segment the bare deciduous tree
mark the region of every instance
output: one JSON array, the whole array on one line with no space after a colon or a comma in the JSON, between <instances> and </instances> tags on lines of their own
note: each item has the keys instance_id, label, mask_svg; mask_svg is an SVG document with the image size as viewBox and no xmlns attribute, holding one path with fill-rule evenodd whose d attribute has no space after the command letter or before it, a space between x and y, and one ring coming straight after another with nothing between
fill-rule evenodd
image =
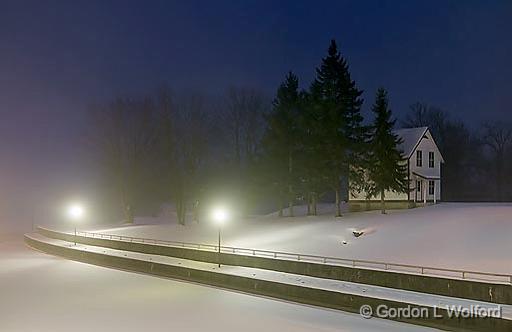
<instances>
[{"instance_id":1,"label":"bare deciduous tree","mask_svg":"<svg viewBox=\"0 0 512 332\"><path fill-rule=\"evenodd\" d=\"M224 122L226 126L227 142L230 146L231 151L229 154L233 163L234 171L233 181L235 190L239 198L244 197L244 199L239 201L239 208L242 213L246 213L250 199L250 192L249 188L251 181L251 177L250 173L257 154L264 128L263 116L270 106L270 100L262 93L254 89L240 88L230 88L224 99L223 106Z\"/></svg>"},{"instance_id":2,"label":"bare deciduous tree","mask_svg":"<svg viewBox=\"0 0 512 332\"><path fill-rule=\"evenodd\" d=\"M506 124L499 123L495 122L496 123L487 123L483 125L483 132L482 139L484 144L490 148L494 155L496 190L497 198L500 202L503 198L503 188L502 183L504 180L505 154L512 142L512 127Z\"/></svg>"},{"instance_id":3,"label":"bare deciduous tree","mask_svg":"<svg viewBox=\"0 0 512 332\"><path fill-rule=\"evenodd\" d=\"M228 92L225 101L225 114L229 137L231 138L234 159L236 166L240 168L243 161L252 160L257 151L258 146L263 130L263 114L267 111L270 104L266 97L260 92L254 89L238 88L231 88Z\"/></svg>"},{"instance_id":4,"label":"bare deciduous tree","mask_svg":"<svg viewBox=\"0 0 512 332\"><path fill-rule=\"evenodd\" d=\"M133 223L134 210L137 206L147 184L148 175L152 174L150 169L155 152L155 146L157 138L155 117L156 113L154 102L148 98L137 100L126 98L118 98L112 103L93 107L91 111L91 118L93 122L93 131L90 140L99 153L105 171L108 184L114 187L122 206L126 222Z\"/></svg>"},{"instance_id":5,"label":"bare deciduous tree","mask_svg":"<svg viewBox=\"0 0 512 332\"><path fill-rule=\"evenodd\" d=\"M421 127L427 126L435 138L437 143L441 147L444 145L445 135L446 134L445 130L449 121L448 113L441 109L436 107L430 106L424 103L417 102L411 105L409 111L404 119L401 123L402 127L406 128Z\"/></svg>"},{"instance_id":6,"label":"bare deciduous tree","mask_svg":"<svg viewBox=\"0 0 512 332\"><path fill-rule=\"evenodd\" d=\"M176 120L177 124L175 134L176 149L174 174L175 178L174 198L179 222L185 224L187 205L193 204L194 219L198 221L198 216L201 187L201 173L208 157L209 146L208 142L209 116L207 112L204 97L199 94L190 94L179 99L176 106L177 112Z\"/></svg>"}]
</instances>

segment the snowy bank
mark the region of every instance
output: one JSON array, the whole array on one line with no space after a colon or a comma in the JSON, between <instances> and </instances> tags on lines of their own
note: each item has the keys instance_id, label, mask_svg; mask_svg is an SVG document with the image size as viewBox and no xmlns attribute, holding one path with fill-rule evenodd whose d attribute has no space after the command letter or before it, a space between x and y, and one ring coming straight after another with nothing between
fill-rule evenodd
<instances>
[{"instance_id":1,"label":"snowy bank","mask_svg":"<svg viewBox=\"0 0 512 332\"><path fill-rule=\"evenodd\" d=\"M331 215L309 216L278 218L271 215L241 220L232 220L222 229L222 240L224 245L229 246L302 253L306 254L378 261L456 269L508 274L512 274L512 242L509 237L512 232L512 204L474 203L443 203L438 205L408 210L391 211L385 216L377 212L347 213L342 218L335 218ZM201 223L191 223L184 226L170 223L164 224L123 227L93 228L105 233L168 240L216 244L217 238L217 229L206 220ZM364 235L355 239L353 230L364 230ZM85 225L82 229L88 229Z\"/></svg>"}]
</instances>

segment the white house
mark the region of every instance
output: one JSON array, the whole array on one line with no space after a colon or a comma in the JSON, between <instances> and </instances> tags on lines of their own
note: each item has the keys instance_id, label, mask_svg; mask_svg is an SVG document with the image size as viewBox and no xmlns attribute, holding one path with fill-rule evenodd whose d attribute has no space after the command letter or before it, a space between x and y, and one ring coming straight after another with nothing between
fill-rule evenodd
<instances>
[{"instance_id":1,"label":"white house","mask_svg":"<svg viewBox=\"0 0 512 332\"><path fill-rule=\"evenodd\" d=\"M427 126L414 128L400 129L394 131L403 141L399 148L402 152L407 164L409 185L409 192L405 193L385 192L386 208L410 208L419 205L434 204L441 200L441 164L444 160ZM367 201L364 192L358 192L349 194L349 206L352 211L375 209L380 208L380 197L373 197Z\"/></svg>"}]
</instances>

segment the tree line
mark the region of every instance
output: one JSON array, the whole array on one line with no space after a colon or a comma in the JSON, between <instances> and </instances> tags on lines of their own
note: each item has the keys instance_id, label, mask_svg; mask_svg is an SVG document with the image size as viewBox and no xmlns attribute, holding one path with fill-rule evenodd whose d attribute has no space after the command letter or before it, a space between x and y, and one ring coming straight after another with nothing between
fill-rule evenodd
<instances>
[{"instance_id":1,"label":"tree line","mask_svg":"<svg viewBox=\"0 0 512 332\"><path fill-rule=\"evenodd\" d=\"M257 89L232 87L222 97L212 97L198 92L176 93L164 84L155 93L137 98L119 97L112 102L91 106L90 141L103 174L102 188L109 206L120 207L127 222L133 222L134 214L146 214L156 210L162 202L171 202L175 207L177 220L184 225L188 217L199 221L209 205L221 197L230 201L241 214L248 214L262 207L276 207L281 217L286 207L293 217L296 203L307 204L308 214L316 215L318 201L332 196L336 206L335 216L342 216L341 204L352 191L364 190L370 197L380 197L384 205L384 191L391 190L401 192L408 190L406 170L399 149L400 139L392 133L397 124L390 109L386 89L377 90L372 108L373 119L365 122L361 113L363 94L351 76L348 63L339 51L335 41L331 41L327 54L321 61L313 81L307 89L300 89L299 78L292 72L288 73L272 99ZM448 113L417 102L399 124L404 127L429 126L445 159L442 181L443 199L478 199L478 191L471 188L476 183L485 184L500 200L508 197L503 184L508 173L511 130L498 124L487 124L477 136L461 122L449 119ZM493 189L485 177L489 175L492 163Z\"/></svg>"},{"instance_id":2,"label":"tree line","mask_svg":"<svg viewBox=\"0 0 512 332\"><path fill-rule=\"evenodd\" d=\"M246 200L240 197L250 197L253 186L251 178L263 127L263 114L268 111L270 103L265 95L256 89L246 88L230 88L222 98L213 98L197 91L182 93L176 93L166 85L162 85L154 93L137 97L120 97L108 103L92 105L89 113L90 125L87 140L101 173L99 184L105 211L114 206L112 213L122 212L124 220L131 223L135 214L150 214L157 210L162 203L173 203L178 221L183 225L188 217L199 221L203 206L215 197L227 197L245 210Z\"/></svg>"},{"instance_id":3,"label":"tree line","mask_svg":"<svg viewBox=\"0 0 512 332\"><path fill-rule=\"evenodd\" d=\"M428 126L445 160L442 169L442 199L446 201L490 201L499 202L512 200L512 191L509 187L512 183L512 127L510 123L488 120L475 127L470 127L461 120L452 118L449 112L438 107L418 102L410 106L408 113L400 123L402 127Z\"/></svg>"},{"instance_id":4,"label":"tree line","mask_svg":"<svg viewBox=\"0 0 512 332\"><path fill-rule=\"evenodd\" d=\"M304 200L308 208L308 214L317 215L317 200L331 191L333 193L336 207L335 216L340 218L342 199L347 199L351 192L364 189L368 197L380 196L383 213L385 191L390 190L401 192L408 190L406 181L407 175L402 156L398 149L401 141L393 132L394 122L388 104L387 93L383 88L377 91L375 103L372 108L375 118L371 124L364 124L361 108L363 104L362 92L351 77L348 64L338 50L336 43L332 40L327 54L317 69L315 79L308 90L299 90L298 78L290 72L278 89L272 110L267 117L267 126L262 142L262 162L267 169L265 173L269 175L268 182L273 184L278 194L279 215L283 215L283 203L286 199L290 216L294 215L293 206L298 196Z\"/></svg>"}]
</instances>

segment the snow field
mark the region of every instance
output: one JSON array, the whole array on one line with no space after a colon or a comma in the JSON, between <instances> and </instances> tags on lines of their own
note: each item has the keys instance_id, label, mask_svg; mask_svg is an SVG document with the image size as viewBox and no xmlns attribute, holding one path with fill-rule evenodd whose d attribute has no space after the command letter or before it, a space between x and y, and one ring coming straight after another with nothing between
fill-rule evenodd
<instances>
[{"instance_id":1,"label":"snow field","mask_svg":"<svg viewBox=\"0 0 512 332\"><path fill-rule=\"evenodd\" d=\"M368 260L443 268L506 274L512 274L512 242L509 237L512 232L512 204L472 203L442 203L437 205L407 210L394 210L383 216L377 211L357 213L346 213L342 218L335 218L330 214L324 214L316 217L306 216L279 218L273 215L251 218L244 220L231 220L222 230L222 244L228 246L259 249L344 258ZM217 244L217 229L207 220L198 224L190 223L185 226L178 225L169 220L157 219L158 225L148 225L150 218L144 218L145 225L93 229L104 233L157 239L200 243ZM355 229L366 232L360 237L356 239L352 233ZM325 212L330 209L324 206L320 209ZM305 212L298 208L298 213Z\"/></svg>"},{"instance_id":2,"label":"snow field","mask_svg":"<svg viewBox=\"0 0 512 332\"><path fill-rule=\"evenodd\" d=\"M192 284L105 268L57 258L26 248L19 239L10 241L0 241L0 331L33 332L97 331L102 332L122 331L129 332L151 331L212 332L240 331L255 332L266 331L322 332L417 331L435 331L427 328L379 319L363 319L359 315L295 304Z\"/></svg>"}]
</instances>

